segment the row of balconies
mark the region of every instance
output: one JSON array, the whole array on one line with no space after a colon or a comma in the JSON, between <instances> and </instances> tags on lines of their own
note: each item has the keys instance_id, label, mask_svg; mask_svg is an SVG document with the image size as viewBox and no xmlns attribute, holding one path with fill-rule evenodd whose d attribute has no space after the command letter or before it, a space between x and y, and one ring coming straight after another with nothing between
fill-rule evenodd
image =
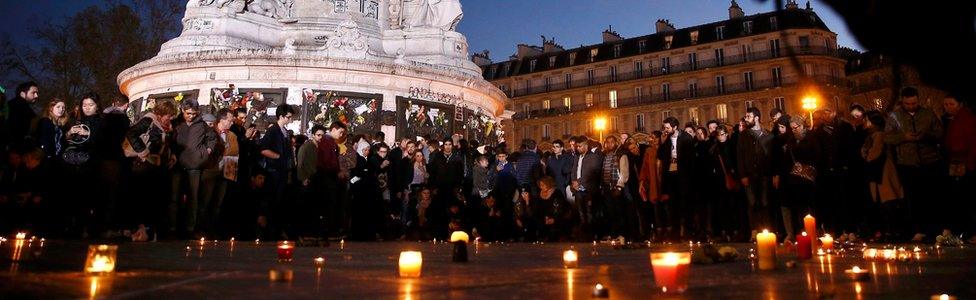
<instances>
[{"instance_id":1,"label":"row of balconies","mask_svg":"<svg viewBox=\"0 0 976 300\"><path fill-rule=\"evenodd\" d=\"M815 55L838 56L838 51L832 48L824 47L790 47L789 49L783 48L751 52L746 54L734 55L670 65L666 67L650 68L628 72L620 72L613 74L553 83L546 85L537 85L513 89L504 92L511 98L543 93L598 85L616 82L621 82L700 70L717 67L729 66L781 57L789 54L786 50L793 50L795 55Z\"/></svg>"},{"instance_id":2,"label":"row of balconies","mask_svg":"<svg viewBox=\"0 0 976 300\"><path fill-rule=\"evenodd\" d=\"M658 93L622 98L618 98L615 106L609 100L569 107L564 106L518 112L513 116L513 120L523 120L533 118L541 118L579 112L617 108L624 108L645 105L727 95L795 85L800 83L802 77L788 77L783 79L755 80L750 84L746 82L735 84L726 84L721 87L715 86L703 87L693 90L673 90L668 93ZM840 77L824 76L814 76L809 78L819 84L842 86L846 85L846 80Z\"/></svg>"}]
</instances>

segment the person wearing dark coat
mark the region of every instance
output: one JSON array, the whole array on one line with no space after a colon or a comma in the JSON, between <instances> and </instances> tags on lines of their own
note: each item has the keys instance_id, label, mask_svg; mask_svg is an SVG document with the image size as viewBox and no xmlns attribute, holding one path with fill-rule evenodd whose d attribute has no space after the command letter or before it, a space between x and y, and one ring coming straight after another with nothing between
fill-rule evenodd
<instances>
[{"instance_id":1,"label":"person wearing dark coat","mask_svg":"<svg viewBox=\"0 0 976 300\"><path fill-rule=\"evenodd\" d=\"M442 146L442 149L430 154L430 161L428 162L429 180L429 184L434 190L434 195L426 216L431 223L435 237L442 239L446 239L448 234L447 225L447 209L449 205L457 201L457 189L461 188L461 184L463 179L463 163L462 156L455 151L452 139L445 139Z\"/></svg>"},{"instance_id":2,"label":"person wearing dark coat","mask_svg":"<svg viewBox=\"0 0 976 300\"><path fill-rule=\"evenodd\" d=\"M6 123L4 127L7 142L12 144L21 143L31 134L30 129L38 114L33 106L38 98L38 84L30 81L19 85L16 90L14 98L7 102L7 110Z\"/></svg>"},{"instance_id":3,"label":"person wearing dark coat","mask_svg":"<svg viewBox=\"0 0 976 300\"><path fill-rule=\"evenodd\" d=\"M691 190L695 165L696 153L693 136L678 128L679 121L672 116L663 121L664 136L662 145L658 148L658 159L661 163L661 204L669 208L660 211L670 212L669 216L664 217L668 222L662 225L672 237L685 235L691 227L689 215Z\"/></svg>"},{"instance_id":4,"label":"person wearing dark coat","mask_svg":"<svg viewBox=\"0 0 976 300\"><path fill-rule=\"evenodd\" d=\"M172 175L172 192L169 207L169 230L171 234L180 234L184 237L195 233L202 178L202 170L216 146L217 137L215 132L199 117L199 108L193 102L184 102L182 106L183 112L183 121L177 123L173 130L173 141L170 145L172 154L176 161ZM182 201L184 194L186 201ZM179 216L182 209L182 217Z\"/></svg>"},{"instance_id":5,"label":"person wearing dark coat","mask_svg":"<svg viewBox=\"0 0 976 300\"><path fill-rule=\"evenodd\" d=\"M294 110L290 105L281 105L276 107L276 121L265 131L265 135L258 141L259 159L264 161L263 167L267 173L266 185L267 191L267 196L261 204L259 212L259 225L269 230L264 233L266 238L276 238L280 228L284 227L282 206L289 176L293 157L291 140L287 131L283 128L292 121Z\"/></svg>"},{"instance_id":6,"label":"person wearing dark coat","mask_svg":"<svg viewBox=\"0 0 976 300\"><path fill-rule=\"evenodd\" d=\"M572 172L573 158L570 152L576 151L573 149L565 149L563 141L557 139L553 143L553 155L548 158L546 164L546 174L554 179L555 183L555 188L565 193L565 189L570 183L570 176Z\"/></svg>"},{"instance_id":7,"label":"person wearing dark coat","mask_svg":"<svg viewBox=\"0 0 976 300\"><path fill-rule=\"evenodd\" d=\"M565 199L565 195L556 186L554 179L548 176L539 179L540 194L531 198L533 200L526 206L529 210L528 214L534 219L534 223L537 224L538 232L537 236L539 240L553 242L569 241L575 214L569 202Z\"/></svg>"},{"instance_id":8,"label":"person wearing dark coat","mask_svg":"<svg viewBox=\"0 0 976 300\"><path fill-rule=\"evenodd\" d=\"M753 231L757 228L772 228L772 209L769 199L769 192L772 179L771 175L771 149L772 135L761 127L761 115L758 109L754 107L747 110L744 120L746 122L744 130L740 133L737 143L737 170L739 174L742 187L746 195L749 222L749 226Z\"/></svg>"},{"instance_id":9,"label":"person wearing dark coat","mask_svg":"<svg viewBox=\"0 0 976 300\"><path fill-rule=\"evenodd\" d=\"M129 119L125 112L126 103L124 99L120 98L114 101L111 106L103 111L101 127L95 145L97 154L93 158L98 175L97 179L100 192L99 198L101 202L101 213L97 218L104 235L108 235L110 230L120 229L122 224L118 223L118 207L122 192L122 188L127 185L126 179L129 172L129 165L125 164L126 160L121 146L130 125Z\"/></svg>"},{"instance_id":10,"label":"person wearing dark coat","mask_svg":"<svg viewBox=\"0 0 976 300\"><path fill-rule=\"evenodd\" d=\"M594 212L592 208L592 202L602 196L600 187L602 182L604 155L596 146L600 143L595 141L591 141L585 137L578 137L576 143L576 150L578 155L573 165L571 173L571 188L575 201L575 205L579 213L580 227L577 237L584 240L590 240L595 237L592 226Z\"/></svg>"},{"instance_id":11,"label":"person wearing dark coat","mask_svg":"<svg viewBox=\"0 0 976 300\"><path fill-rule=\"evenodd\" d=\"M819 192L819 201L825 207L838 207L842 206L848 208L841 210L820 210L818 218L824 219L823 224L830 230L840 232L855 232L860 219L865 215L864 209L869 202L864 185L855 185L851 176L850 169L852 161L860 158L857 151L861 145L854 146L854 127L846 121L836 116L836 113L829 109L823 109L814 113L814 126L810 133L818 139L823 150L822 155L823 159L816 164L818 172L817 184Z\"/></svg>"}]
</instances>

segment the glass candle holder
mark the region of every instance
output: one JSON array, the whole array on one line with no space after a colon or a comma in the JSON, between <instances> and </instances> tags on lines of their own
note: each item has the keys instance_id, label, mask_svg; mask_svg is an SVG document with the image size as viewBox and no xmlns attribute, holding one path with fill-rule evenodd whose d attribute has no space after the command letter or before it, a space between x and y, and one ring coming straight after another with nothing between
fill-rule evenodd
<instances>
[{"instance_id":1,"label":"glass candle holder","mask_svg":"<svg viewBox=\"0 0 976 300\"><path fill-rule=\"evenodd\" d=\"M293 260L294 245L286 241L282 241L277 248L277 253L278 261L283 262L288 262Z\"/></svg>"},{"instance_id":2,"label":"glass candle holder","mask_svg":"<svg viewBox=\"0 0 976 300\"><path fill-rule=\"evenodd\" d=\"M422 256L421 252L417 251L401 251L399 258L399 273L400 277L409 278L416 278L421 276L422 262Z\"/></svg>"},{"instance_id":3,"label":"glass candle holder","mask_svg":"<svg viewBox=\"0 0 976 300\"><path fill-rule=\"evenodd\" d=\"M658 287L664 293L683 293L687 288L688 284L689 268L691 260L691 252L657 252L650 254L650 259L655 281Z\"/></svg>"},{"instance_id":4,"label":"glass candle holder","mask_svg":"<svg viewBox=\"0 0 976 300\"><path fill-rule=\"evenodd\" d=\"M85 273L90 274L109 274L113 273L115 268L117 255L118 246L114 245L90 245L87 256L85 267Z\"/></svg>"},{"instance_id":5,"label":"glass candle holder","mask_svg":"<svg viewBox=\"0 0 976 300\"><path fill-rule=\"evenodd\" d=\"M578 266L578 254L576 251L572 250L566 250L563 254L563 264L564 268L570 269L573 268L577 268Z\"/></svg>"}]
</instances>

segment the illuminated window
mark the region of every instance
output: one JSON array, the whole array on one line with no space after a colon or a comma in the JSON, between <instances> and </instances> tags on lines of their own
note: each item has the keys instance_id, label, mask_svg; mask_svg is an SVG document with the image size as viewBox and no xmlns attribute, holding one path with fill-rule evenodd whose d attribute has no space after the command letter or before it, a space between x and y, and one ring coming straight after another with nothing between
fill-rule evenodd
<instances>
[{"instance_id":1,"label":"illuminated window","mask_svg":"<svg viewBox=\"0 0 976 300\"><path fill-rule=\"evenodd\" d=\"M617 91L615 90L610 90L609 93L609 102L610 108L617 108Z\"/></svg>"},{"instance_id":2,"label":"illuminated window","mask_svg":"<svg viewBox=\"0 0 976 300\"><path fill-rule=\"evenodd\" d=\"M716 117L719 119L727 119L727 105L725 104L717 104L716 107Z\"/></svg>"}]
</instances>

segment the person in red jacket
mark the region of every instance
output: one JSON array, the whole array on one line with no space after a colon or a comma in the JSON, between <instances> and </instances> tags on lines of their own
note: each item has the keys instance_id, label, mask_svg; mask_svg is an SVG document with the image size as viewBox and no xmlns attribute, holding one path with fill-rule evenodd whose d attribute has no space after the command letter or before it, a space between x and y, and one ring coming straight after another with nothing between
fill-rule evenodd
<instances>
[{"instance_id":1,"label":"person in red jacket","mask_svg":"<svg viewBox=\"0 0 976 300\"><path fill-rule=\"evenodd\" d=\"M331 234L339 234L338 232L341 227L342 214L345 213L341 210L342 198L339 192L339 174L340 170L339 163L339 152L338 141L343 140L346 133L346 125L341 122L332 122L326 135L320 142L317 148L316 171L314 183L316 186L317 194L324 196L323 202L319 207L323 208L318 211L320 219L325 221L326 230Z\"/></svg>"},{"instance_id":2,"label":"person in red jacket","mask_svg":"<svg viewBox=\"0 0 976 300\"><path fill-rule=\"evenodd\" d=\"M946 129L945 141L944 143L948 158L951 189L952 199L965 199L972 196L974 192L973 186L976 182L976 115L953 96L946 96L943 103L946 113L943 117L943 122ZM959 225L969 228L959 228L971 234L976 231L976 201L962 201L961 205L966 205L965 216L959 219ZM976 243L976 234L970 240Z\"/></svg>"}]
</instances>

